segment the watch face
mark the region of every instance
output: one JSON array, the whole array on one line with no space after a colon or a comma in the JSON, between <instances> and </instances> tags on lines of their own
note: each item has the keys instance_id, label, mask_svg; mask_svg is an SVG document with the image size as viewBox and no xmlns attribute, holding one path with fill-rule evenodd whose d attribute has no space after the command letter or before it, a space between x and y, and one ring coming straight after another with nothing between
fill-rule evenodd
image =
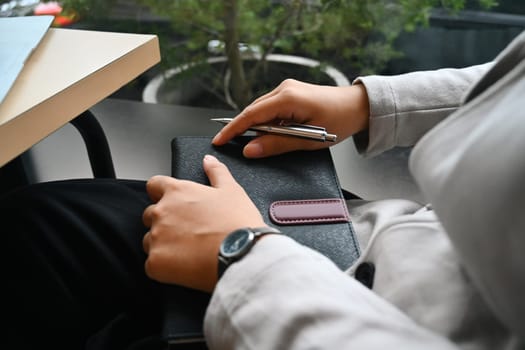
<instances>
[{"instance_id":1,"label":"watch face","mask_svg":"<svg viewBox=\"0 0 525 350\"><path fill-rule=\"evenodd\" d=\"M244 229L240 229L231 233L223 242L220 248L220 253L225 257L239 257L246 253L251 245L255 237L251 231Z\"/></svg>"}]
</instances>

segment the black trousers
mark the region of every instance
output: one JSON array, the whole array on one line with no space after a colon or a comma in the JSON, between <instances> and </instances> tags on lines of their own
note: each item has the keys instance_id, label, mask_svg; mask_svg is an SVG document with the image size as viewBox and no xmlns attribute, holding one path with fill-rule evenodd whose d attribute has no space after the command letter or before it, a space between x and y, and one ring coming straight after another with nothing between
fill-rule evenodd
<instances>
[{"instance_id":1,"label":"black trousers","mask_svg":"<svg viewBox=\"0 0 525 350\"><path fill-rule=\"evenodd\" d=\"M161 300L160 285L148 278L144 271L145 254L142 248L142 237L147 230L142 223L142 212L150 202L145 189L145 183L141 181L98 179L85 179L40 183L14 190L0 197L0 215L2 226L1 276L3 281L2 314L4 328L0 348L5 349L155 349L164 348L159 336L161 324Z\"/></svg>"}]
</instances>

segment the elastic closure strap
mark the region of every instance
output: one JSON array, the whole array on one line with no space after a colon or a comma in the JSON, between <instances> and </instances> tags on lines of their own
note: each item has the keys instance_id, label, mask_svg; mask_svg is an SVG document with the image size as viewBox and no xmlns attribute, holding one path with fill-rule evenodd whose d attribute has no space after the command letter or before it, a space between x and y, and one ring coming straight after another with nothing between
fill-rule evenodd
<instances>
[{"instance_id":1,"label":"elastic closure strap","mask_svg":"<svg viewBox=\"0 0 525 350\"><path fill-rule=\"evenodd\" d=\"M299 200L289 200L273 202L270 206L269 211L270 217L273 222L282 225L306 224L325 223L337 223L350 221L347 209L346 204L341 198L329 198L327 199Z\"/></svg>"}]
</instances>

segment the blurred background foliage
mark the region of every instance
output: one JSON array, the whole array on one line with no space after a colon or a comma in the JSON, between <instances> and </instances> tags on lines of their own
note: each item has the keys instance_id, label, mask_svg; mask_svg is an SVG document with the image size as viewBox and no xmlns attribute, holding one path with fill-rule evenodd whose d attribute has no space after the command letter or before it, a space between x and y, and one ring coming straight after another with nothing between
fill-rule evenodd
<instances>
[{"instance_id":1,"label":"blurred background foliage","mask_svg":"<svg viewBox=\"0 0 525 350\"><path fill-rule=\"evenodd\" d=\"M282 53L307 56L338 68L351 80L361 74L397 74L412 70L433 69L446 66L455 67L481 63L491 59L514 37L525 28L525 1L520 0L262 0L62 0L63 14L75 19L69 26L73 28L159 34L162 56L162 63L139 78L128 91L132 98L140 99L139 91L157 72L183 63L199 61L214 55L230 55L241 59L255 53L263 58L270 53ZM29 0L11 1L0 0L0 15L13 11L17 2L19 10L41 2ZM240 90L251 90L250 85L260 75L244 71L241 78L247 80ZM210 51L209 45L212 40L220 42ZM229 62L230 69L240 62ZM252 92L247 99L259 93ZM196 74L188 70L187 75ZM241 65L239 69L247 69Z\"/></svg>"},{"instance_id":2,"label":"blurred background foliage","mask_svg":"<svg viewBox=\"0 0 525 350\"><path fill-rule=\"evenodd\" d=\"M218 41L223 48L220 53L227 57L227 66L231 77L228 86L234 101L233 106L243 107L269 86L255 88L260 81L261 71L267 69L265 59L271 53L282 53L306 56L334 66L343 66L353 76L360 74L370 74L383 71L391 60L402 56L402 52L394 48L394 42L402 32L414 31L418 26L427 26L432 9L441 8L453 14L463 9L467 0L258 0L135 0L135 4L168 21L170 32L160 33L163 64L165 68L190 62L203 62L210 54L209 45L212 40ZM111 12L117 0L62 0L65 11L76 11L79 17L89 20L100 18ZM475 5L487 9L496 6L495 0L476 0ZM259 62L249 65L244 64L244 59L256 55ZM218 85L212 89L219 90L221 78L209 79ZM189 70L185 74L195 74ZM200 74L203 68L198 68Z\"/></svg>"}]
</instances>

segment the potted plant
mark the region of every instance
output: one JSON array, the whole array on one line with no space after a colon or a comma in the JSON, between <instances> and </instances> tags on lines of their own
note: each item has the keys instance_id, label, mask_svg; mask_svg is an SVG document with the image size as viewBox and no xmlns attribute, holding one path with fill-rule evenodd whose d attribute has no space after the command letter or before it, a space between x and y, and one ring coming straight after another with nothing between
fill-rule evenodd
<instances>
[{"instance_id":1,"label":"potted plant","mask_svg":"<svg viewBox=\"0 0 525 350\"><path fill-rule=\"evenodd\" d=\"M275 79L270 79L276 69L272 60L275 54L302 56L314 61L308 72L312 82L331 83L317 78L325 78L326 67L343 66L347 75L353 75L380 72L389 60L400 55L394 48L393 43L402 31L411 30L427 22L431 9L438 7L444 7L452 11L463 9L467 0L410 0L397 2L389 0L162 0L134 0L136 4L144 5L154 13L169 19L174 35L161 38L163 64L167 72L176 73L177 79L168 81L166 72L155 81L156 87L174 95L182 93L175 88L178 83L184 86L183 92L192 94L190 87L196 85L225 101L234 109L243 109L253 98L278 84ZM90 0L65 0L65 3L75 3L78 8L91 6L91 11L112 5L112 1ZM276 78L280 80L295 76L281 71ZM476 0L484 6L494 5L494 0Z\"/></svg>"},{"instance_id":2,"label":"potted plant","mask_svg":"<svg viewBox=\"0 0 525 350\"><path fill-rule=\"evenodd\" d=\"M162 93L165 99L160 102L179 101L193 97L201 103L206 95L213 97L223 106L240 110L256 96L274 86L284 77L309 78L315 82L348 84L348 79L333 67L311 58L308 52L300 52L299 38L305 33L317 29L323 13L322 4L317 1L247 1L241 0L209 1L193 0L185 1L139 0L155 12L169 17L173 30L183 37L179 42L162 45L167 69L152 80L144 91L144 101L154 102L161 98L157 95ZM182 84L183 89L177 89L177 84Z\"/></svg>"}]
</instances>

